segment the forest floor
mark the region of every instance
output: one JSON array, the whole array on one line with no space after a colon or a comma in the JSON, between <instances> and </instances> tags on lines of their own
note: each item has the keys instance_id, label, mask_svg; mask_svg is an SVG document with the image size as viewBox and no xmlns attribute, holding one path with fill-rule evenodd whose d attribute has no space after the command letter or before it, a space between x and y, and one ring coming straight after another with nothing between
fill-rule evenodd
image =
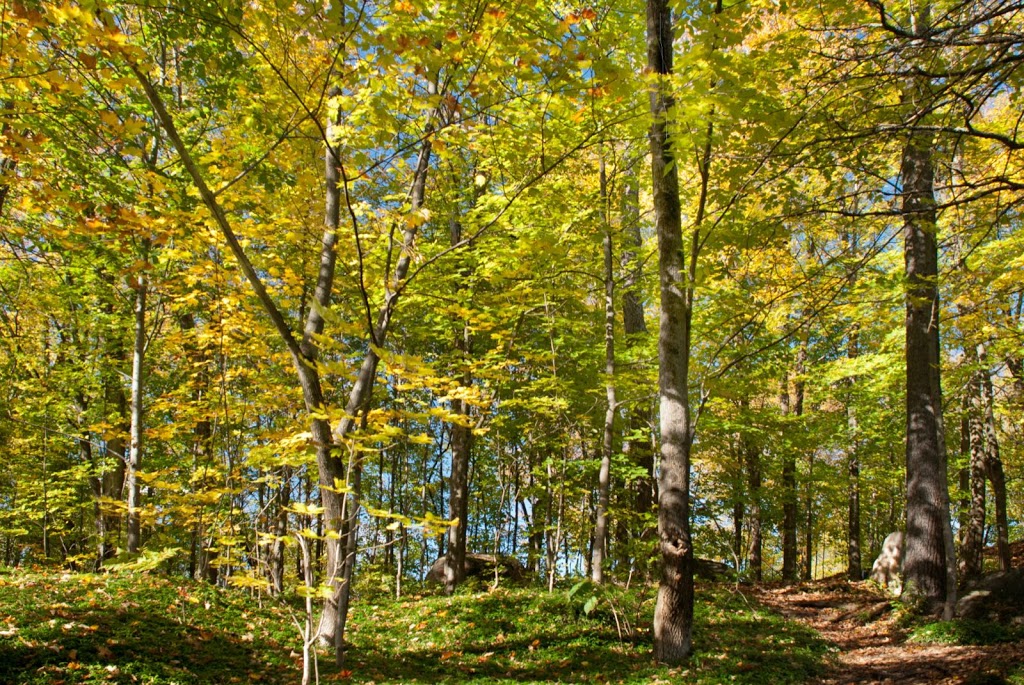
<instances>
[{"instance_id":1,"label":"forest floor","mask_svg":"<svg viewBox=\"0 0 1024 685\"><path fill-rule=\"evenodd\" d=\"M995 685L1024 683L1024 632L1017 626L957 620L950 624L913 622L899 610L899 605L888 598L869 582L850 583L843 579L827 579L793 586L765 585L753 592L756 599L788 619L797 621L813 629L838 649L829 671L808 681L817 685L875 684L896 685L924 684L949 685ZM1015 567L1024 558L1024 543L1015 544Z\"/></svg>"},{"instance_id":2,"label":"forest floor","mask_svg":"<svg viewBox=\"0 0 1024 685\"><path fill-rule=\"evenodd\" d=\"M328 653L321 654L320 682L407 685L413 683L459 683L521 685L528 683L727 684L815 685L936 683L966 685L1024 685L1024 627L988 623L916 624L869 584L831 580L786 587L770 584L756 589L725 583L698 583L692 659L683 667L667 669L651 660L650 619L655 587L599 588L587 583L557 589L468 587L449 598L425 588L397 600L367 578L349 621L349 662L339 671ZM0 685L195 685L247 683L281 685L298 683L301 670L301 599L270 600L239 589L226 590L159 574L115 575L70 574L44 570L0 570Z\"/></svg>"},{"instance_id":3,"label":"forest floor","mask_svg":"<svg viewBox=\"0 0 1024 685\"><path fill-rule=\"evenodd\" d=\"M618 683L624 685L718 685L725 683L800 685L822 673L833 649L812 630L766 609L731 584L705 584L698 587L693 656L685 666L668 669L652 660L650 617L653 611L654 586L597 588L589 583L546 589L469 587L448 598L427 587L397 599L366 577L349 619L350 650L345 668L338 670L329 653L321 653L319 682L373 685L449 684L510 685L569 683ZM301 641L294 620L302 621L301 601L293 596L280 601L157 574L117 575L67 574L44 569L0 571L0 685L297 685L302 670Z\"/></svg>"}]
</instances>

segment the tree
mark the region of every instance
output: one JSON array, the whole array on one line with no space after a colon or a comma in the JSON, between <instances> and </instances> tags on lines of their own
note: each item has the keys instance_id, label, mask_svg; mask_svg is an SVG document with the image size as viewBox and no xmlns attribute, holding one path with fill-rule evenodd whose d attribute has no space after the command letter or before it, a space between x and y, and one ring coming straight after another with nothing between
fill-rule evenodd
<instances>
[{"instance_id":1,"label":"tree","mask_svg":"<svg viewBox=\"0 0 1024 685\"><path fill-rule=\"evenodd\" d=\"M660 440L661 465L658 486L658 526L662 571L654 620L655 657L664 663L680 663L688 657L692 649L693 595L693 551L690 532L690 452L693 437L689 401L690 326L693 270L696 255L691 254L689 266L683 257L682 226L678 179L678 154L670 128L674 99L670 92L667 77L672 74L673 40L672 10L666 0L647 0L647 42L648 66L656 79L651 86L651 112L653 119L650 136L655 223L658 241L660 316L658 343Z\"/></svg>"}]
</instances>

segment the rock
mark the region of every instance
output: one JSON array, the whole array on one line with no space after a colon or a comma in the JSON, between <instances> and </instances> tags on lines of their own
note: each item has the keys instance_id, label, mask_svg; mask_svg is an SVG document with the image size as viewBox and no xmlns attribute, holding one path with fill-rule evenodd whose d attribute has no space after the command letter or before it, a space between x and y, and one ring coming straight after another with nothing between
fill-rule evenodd
<instances>
[{"instance_id":1,"label":"rock","mask_svg":"<svg viewBox=\"0 0 1024 685\"><path fill-rule=\"evenodd\" d=\"M523 582L526 578L526 571L520 562L514 557L502 555L484 554L472 554L466 553L464 566L466 578L493 578L497 567L499 577L514 582ZM442 555L434 562L426 576L427 582L444 583L444 566L446 562L446 555Z\"/></svg>"},{"instance_id":2,"label":"rock","mask_svg":"<svg viewBox=\"0 0 1024 685\"><path fill-rule=\"evenodd\" d=\"M893 532L886 537L879 555L873 564L870 578L886 589L892 590L898 596L902 589L902 582L901 578L903 549L903 534L899 532Z\"/></svg>"},{"instance_id":3,"label":"rock","mask_svg":"<svg viewBox=\"0 0 1024 685\"><path fill-rule=\"evenodd\" d=\"M993 619L1012 622L1017 619L1024 616L1024 569L1019 568L1006 572L999 572L988 574L977 580L970 582L961 592L961 596L957 604L957 615L962 618L977 619Z\"/></svg>"},{"instance_id":4,"label":"rock","mask_svg":"<svg viewBox=\"0 0 1024 685\"><path fill-rule=\"evenodd\" d=\"M694 558L694 576L702 580L709 581L730 581L735 578L735 574L732 568L724 563L700 558Z\"/></svg>"}]
</instances>

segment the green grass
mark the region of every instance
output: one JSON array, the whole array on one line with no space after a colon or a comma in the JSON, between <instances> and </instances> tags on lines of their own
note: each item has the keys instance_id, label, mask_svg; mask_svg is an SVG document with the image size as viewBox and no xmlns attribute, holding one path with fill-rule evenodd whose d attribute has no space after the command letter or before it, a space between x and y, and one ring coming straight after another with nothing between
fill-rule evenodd
<instances>
[{"instance_id":1,"label":"green grass","mask_svg":"<svg viewBox=\"0 0 1024 685\"><path fill-rule=\"evenodd\" d=\"M988 621L965 619L955 619L951 621L926 622L913 626L908 637L910 642L926 644L983 645L991 645L1024 639L1024 628Z\"/></svg>"},{"instance_id":2,"label":"green grass","mask_svg":"<svg viewBox=\"0 0 1024 685\"><path fill-rule=\"evenodd\" d=\"M224 592L202 585L151 575L120 577L73 574L20 574L0 577L0 683L53 685L57 683L132 683L185 684L265 682L293 682L297 666L288 655L296 634L275 610L260 609L245 594Z\"/></svg>"},{"instance_id":3,"label":"green grass","mask_svg":"<svg viewBox=\"0 0 1024 685\"><path fill-rule=\"evenodd\" d=\"M564 589L552 593L526 588L460 593L453 597L415 596L400 600L364 594L356 598L349 624L350 649L346 671L338 673L327 654L321 660L321 681L361 683L675 683L800 683L821 670L830 648L811 631L760 608L724 585L699 589L694 638L695 655L686 666L669 670L652 662L650 637L651 593L614 591L593 604L585 615L579 597L570 598ZM19 572L0 577L0 684L147 683L155 685L223 683L298 683L301 669L301 643L288 606L265 600L262 608L247 594L154 575L114 576L70 575Z\"/></svg>"}]
</instances>

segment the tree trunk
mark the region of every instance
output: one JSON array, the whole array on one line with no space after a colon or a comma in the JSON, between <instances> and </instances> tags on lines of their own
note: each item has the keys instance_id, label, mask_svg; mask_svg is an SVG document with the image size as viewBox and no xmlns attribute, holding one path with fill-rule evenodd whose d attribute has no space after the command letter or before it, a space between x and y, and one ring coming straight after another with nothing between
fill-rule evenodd
<instances>
[{"instance_id":1,"label":"tree trunk","mask_svg":"<svg viewBox=\"0 0 1024 685\"><path fill-rule=\"evenodd\" d=\"M971 393L971 401L968 406L966 420L968 432L969 462L967 484L968 482L969 501L966 518L966 524L962 532L961 561L960 567L963 581L970 581L982 575L986 506L985 475L986 449L982 422L983 404L981 385L981 376L983 372L979 369L969 385Z\"/></svg>"},{"instance_id":2,"label":"tree trunk","mask_svg":"<svg viewBox=\"0 0 1024 685\"><path fill-rule=\"evenodd\" d=\"M127 551L132 554L137 554L141 546L141 485L138 478L142 460L143 404L144 380L143 373L146 344L146 301L148 281L145 271L139 271L135 287L134 324L134 338L131 385L131 418L129 455L127 460L125 482L127 493L127 516L126 535Z\"/></svg>"},{"instance_id":3,"label":"tree trunk","mask_svg":"<svg viewBox=\"0 0 1024 685\"><path fill-rule=\"evenodd\" d=\"M643 275L643 263L638 253L643 244L640 226L639 181L631 167L625 174L621 214L622 220L623 249L620 259L620 265L624 272L622 284L622 312L625 347L630 349L645 337L647 332L643 303L640 296L640 285ZM624 527L633 540L647 540L654 532L647 522L656 498L654 472L654 454L651 444L651 405L646 401L632 403L628 411L627 425L628 438L623 443L623 451L631 463L641 468L645 474L633 481L632 496L636 524ZM631 554L636 553L627 545L622 545Z\"/></svg>"},{"instance_id":4,"label":"tree trunk","mask_svg":"<svg viewBox=\"0 0 1024 685\"><path fill-rule=\"evenodd\" d=\"M850 581L859 581L863 579L863 569L861 551L860 498L860 433L852 389L847 402L847 418L850 445L847 454L847 469L848 477L847 486L848 502L847 541L848 561L847 574ZM858 341L859 337L859 326L855 323L850 332L848 344L848 358L853 359L859 355ZM856 380L851 378L849 382L851 389Z\"/></svg>"},{"instance_id":5,"label":"tree trunk","mask_svg":"<svg viewBox=\"0 0 1024 685\"><path fill-rule=\"evenodd\" d=\"M782 529L783 551L782 578L784 582L791 583L797 581L797 503L796 480L796 460L794 450L787 444L784 448L782 474L783 523ZM789 387L789 370L783 376L779 395L780 409L784 422L788 421L791 411Z\"/></svg>"},{"instance_id":6,"label":"tree trunk","mask_svg":"<svg viewBox=\"0 0 1024 685\"><path fill-rule=\"evenodd\" d=\"M740 501L740 510L744 511L748 533L748 540L746 550L746 566L749 579L760 583L763 579L762 490L762 449L753 439L750 432L741 430L738 435L738 443L740 471L746 477L746 507ZM743 396L739 401L741 422L750 421L748 416L750 405L749 398ZM737 545L741 538L741 532L737 532L736 537Z\"/></svg>"},{"instance_id":7,"label":"tree trunk","mask_svg":"<svg viewBox=\"0 0 1024 685\"><path fill-rule=\"evenodd\" d=\"M980 396L981 426L984 437L985 461L984 465L985 471L991 483L995 509L997 545L997 553L1001 572L1010 571L1012 563L1009 540L1006 485L994 415L994 395L990 371L988 367L986 346L982 342L976 346L977 359L980 367L979 390Z\"/></svg>"},{"instance_id":8,"label":"tree trunk","mask_svg":"<svg viewBox=\"0 0 1024 685\"><path fill-rule=\"evenodd\" d=\"M808 451L808 472L805 490L805 519L804 562L801 578L806 581L811 580L813 571L813 541L814 511L813 507L814 459L815 455L813 449ZM794 390L793 413L798 419L804 415L805 383L804 376L806 368L808 342L803 340L797 355L794 377ZM802 433L804 427L799 424L798 431Z\"/></svg>"},{"instance_id":9,"label":"tree trunk","mask_svg":"<svg viewBox=\"0 0 1024 685\"><path fill-rule=\"evenodd\" d=\"M690 529L690 455L692 432L689 398L690 319L692 303L692 278L683 255L682 227L676 156L669 130L670 112L674 104L667 77L672 73L673 33L671 11L668 0L647 0L647 64L657 80L652 85L650 102L653 120L649 136L652 159L652 182L655 225L658 240L660 311L658 343L661 453L658 500L658 528L662 565L662 574L654 616L655 659L672 665L683 662L691 653L694 603L693 572L693 553ZM710 150L708 146L702 168L702 194L696 225L700 227L706 194Z\"/></svg>"},{"instance_id":10,"label":"tree trunk","mask_svg":"<svg viewBox=\"0 0 1024 685\"><path fill-rule=\"evenodd\" d=\"M284 591L286 538L288 534L288 508L290 504L292 472L291 466L282 466L279 471L281 481L277 487L276 500L274 510L272 528L274 539L268 548L267 568L272 594L279 594Z\"/></svg>"},{"instance_id":11,"label":"tree trunk","mask_svg":"<svg viewBox=\"0 0 1024 685\"><path fill-rule=\"evenodd\" d=\"M449 489L449 519L457 519L457 524L448 528L448 551L445 556L444 577L445 592L452 595L456 586L464 580L468 517L468 479L473 437L470 425L469 406L464 399L453 401L453 411L461 417L461 421L451 424L451 440L452 466ZM462 386L468 388L473 380L468 367L472 344L470 328L465 321L460 321L454 342L455 349L459 354L459 364L463 366ZM456 217L450 223L450 244L454 246L462 242L462 225ZM466 287L464 281L457 289L456 299ZM465 280L470 272L464 268L459 272Z\"/></svg>"},{"instance_id":12,"label":"tree trunk","mask_svg":"<svg viewBox=\"0 0 1024 685\"><path fill-rule=\"evenodd\" d=\"M939 343L938 250L931 135L914 132L909 134L903 153L901 172L903 187L902 215L904 220L905 270L907 280L906 329L906 387L907 429L906 452L907 487L907 525L904 562L905 587L911 596L921 598L935 608L946 600L948 567L945 530L949 525L948 494L940 435L941 405Z\"/></svg>"},{"instance_id":13,"label":"tree trunk","mask_svg":"<svg viewBox=\"0 0 1024 685\"><path fill-rule=\"evenodd\" d=\"M97 550L96 570L115 554L122 521L119 508L111 506L111 502L119 502L123 499L126 465L128 457L126 436L130 431L130 421L128 415L128 401L121 379L121 366L126 362L125 347L112 330L104 346L112 368L107 370L103 377L104 410L105 418L113 427L105 443L106 449L96 457L95 471L93 488L98 497L96 510ZM113 304L108 303L104 308L107 315L114 316ZM113 279L101 273L100 277L112 287Z\"/></svg>"},{"instance_id":14,"label":"tree trunk","mask_svg":"<svg viewBox=\"0 0 1024 685\"><path fill-rule=\"evenodd\" d=\"M600 190L604 231L603 247L604 263L605 327L605 360L606 406L601 459L598 483L598 499L596 511L591 566L591 579L600 585L604 579L604 563L607 547L609 498L611 463L614 446L615 414L617 410L616 390L614 382L615 365L614 346L614 286L613 251L605 163L603 156L600 162Z\"/></svg>"},{"instance_id":15,"label":"tree trunk","mask_svg":"<svg viewBox=\"0 0 1024 685\"><path fill-rule=\"evenodd\" d=\"M747 568L751 578L755 582L761 582L763 578L762 548L763 544L762 533L762 485L761 450L749 437L744 436L741 443L743 452L747 477L748 500L747 526L749 533L747 552Z\"/></svg>"},{"instance_id":16,"label":"tree trunk","mask_svg":"<svg viewBox=\"0 0 1024 685\"><path fill-rule=\"evenodd\" d=\"M240 243L223 208L205 181L157 91L147 76L135 66L130 66L201 198L214 218L254 292L288 350L299 379L307 411L316 416L322 415L325 407L317 364L316 336L323 328L322 312L329 308L336 260L336 242L341 200L341 164L333 139L335 122L328 122L325 158L326 174L325 227L315 296L318 306L311 306L300 345L284 316L271 297ZM342 441L352 430L356 416L367 408L379 359L372 347L383 345L412 257L411 251L418 227L410 224L402 233L401 253L396 263L394 276L375 324L370 332L371 343L357 378L350 392L345 417L336 430ZM332 452L334 441L326 419L312 418L311 432L315 446L322 503L329 532L337 533L342 523L343 505L335 484L345 482L345 466ZM339 607L347 606L347 599L340 596L349 586L340 579L347 574L338 565L350 557L341 553L337 536L331 535L328 540L328 572L335 592L326 602L318 630L321 641L334 642L338 664L344 660L343 635L344 617L339 616ZM433 124L432 118L421 146L410 192L410 212L417 212L422 206L430 155ZM358 493L350 493L350 498L357 499ZM435 94L435 84L431 84L431 94ZM358 507L349 507L355 513Z\"/></svg>"}]
</instances>

